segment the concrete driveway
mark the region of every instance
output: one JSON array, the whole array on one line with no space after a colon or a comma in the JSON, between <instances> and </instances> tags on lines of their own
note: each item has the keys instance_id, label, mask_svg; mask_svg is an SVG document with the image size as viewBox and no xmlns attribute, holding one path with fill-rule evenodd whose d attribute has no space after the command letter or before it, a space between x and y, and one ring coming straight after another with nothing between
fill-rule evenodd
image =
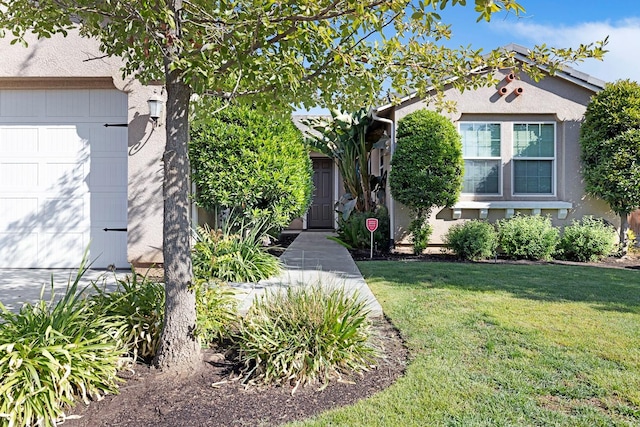
<instances>
[{"instance_id":1,"label":"concrete driveway","mask_svg":"<svg viewBox=\"0 0 640 427\"><path fill-rule=\"evenodd\" d=\"M72 269L0 269L0 301L10 310L17 311L26 302L33 302L38 301L44 284L45 288L44 299L49 300L51 296L51 284L53 276L54 292L58 297L64 293L67 284L72 283L78 270ZM83 277L81 283L82 288L89 285L92 281L101 285L105 283L108 287L114 287L116 282L116 274L120 279L126 275L127 271L123 270L116 273L104 270L88 270Z\"/></svg>"}]
</instances>

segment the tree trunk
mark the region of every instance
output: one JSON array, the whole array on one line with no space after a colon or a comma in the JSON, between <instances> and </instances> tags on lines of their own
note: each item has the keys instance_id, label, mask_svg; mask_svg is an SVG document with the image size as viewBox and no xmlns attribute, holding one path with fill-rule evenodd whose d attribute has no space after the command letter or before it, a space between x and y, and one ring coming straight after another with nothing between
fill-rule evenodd
<instances>
[{"instance_id":1,"label":"tree trunk","mask_svg":"<svg viewBox=\"0 0 640 427\"><path fill-rule=\"evenodd\" d=\"M622 255L626 255L628 243L627 242L627 233L629 228L628 217L628 213L621 213L620 216L620 243Z\"/></svg>"},{"instance_id":2,"label":"tree trunk","mask_svg":"<svg viewBox=\"0 0 640 427\"><path fill-rule=\"evenodd\" d=\"M178 70L170 70L168 64L165 64L167 98L166 113L166 146L163 158L164 164L164 181L163 185L164 205L163 248L166 298L164 326L158 351L153 364L162 369L177 372L187 372L198 368L201 361L200 347L194 334L196 323L196 314L195 293L193 287L190 236L190 222L189 183L190 169L188 155L189 125L188 119L190 87L182 81Z\"/></svg>"}]
</instances>

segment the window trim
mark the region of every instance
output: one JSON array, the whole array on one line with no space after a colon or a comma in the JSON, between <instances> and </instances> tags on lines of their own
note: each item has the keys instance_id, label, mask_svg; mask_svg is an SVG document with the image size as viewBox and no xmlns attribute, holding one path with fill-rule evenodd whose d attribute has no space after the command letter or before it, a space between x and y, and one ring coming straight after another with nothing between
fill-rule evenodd
<instances>
[{"instance_id":1,"label":"window trim","mask_svg":"<svg viewBox=\"0 0 640 427\"><path fill-rule=\"evenodd\" d=\"M463 161L470 160L484 160L499 161L498 173L498 193L487 193L467 192L461 191L460 195L471 196L477 198L488 197L492 198L504 196L504 164L503 159L504 151L502 146L503 136L504 132L502 126L504 122L497 121L475 120L469 120L465 121L457 121L457 129L461 139L461 143L463 147ZM500 157L464 157L464 146L462 138L461 124L472 124L495 125L499 126L500 134Z\"/></svg>"},{"instance_id":2,"label":"window trim","mask_svg":"<svg viewBox=\"0 0 640 427\"><path fill-rule=\"evenodd\" d=\"M557 170L558 151L557 142L557 124L553 121L510 121L511 131L511 155L510 159L511 167L511 197L537 198L546 197L557 197L557 179L558 175ZM553 126L553 157L515 157L515 125L544 125L549 124ZM552 183L551 182L552 191L549 193L516 193L515 188L515 162L519 160L528 160L537 161L535 160L551 161Z\"/></svg>"}]
</instances>

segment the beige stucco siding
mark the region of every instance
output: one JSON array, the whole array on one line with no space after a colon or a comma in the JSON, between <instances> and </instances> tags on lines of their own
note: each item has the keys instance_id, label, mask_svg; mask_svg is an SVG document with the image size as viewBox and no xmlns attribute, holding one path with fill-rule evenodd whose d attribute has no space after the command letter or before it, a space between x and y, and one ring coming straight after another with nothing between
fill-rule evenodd
<instances>
[{"instance_id":1,"label":"beige stucco siding","mask_svg":"<svg viewBox=\"0 0 640 427\"><path fill-rule=\"evenodd\" d=\"M495 87L482 88L461 93L453 88L445 92L446 100L456 101L457 109L454 113L443 113L457 126L462 122L500 123L502 145L501 160L501 195L462 194L459 202L479 202L504 201L513 202L514 212L532 214L532 209L520 209L517 204L523 201L525 206L530 202L549 202L551 207L556 202L570 202L572 206L564 219L557 209L546 209L542 203L540 213L551 217L555 225L562 226L585 215L593 215L604 218L617 225L619 221L604 202L585 196L580 167L579 135L584 113L593 91L574 82L571 78L547 77L536 83L524 74L510 83L506 79L507 71L495 73L501 82ZM555 125L554 189L552 194L538 195L516 195L512 187L512 127L513 123L549 123ZM479 209L460 209L458 218L454 218L453 210L448 208L434 208L429 221L433 228L431 243L435 245L442 244L444 235L452 224L480 217ZM396 243L403 244L410 243L406 228L410 220L410 212L404 205L395 202L395 233ZM415 111L422 109L435 109L434 105L428 105L422 100L413 98L396 107L392 113L397 121ZM506 209L488 209L487 220L495 221L508 215ZM506 94L502 96L498 90L506 86ZM519 87L523 94L517 95L513 92Z\"/></svg>"},{"instance_id":2,"label":"beige stucco siding","mask_svg":"<svg viewBox=\"0 0 640 427\"><path fill-rule=\"evenodd\" d=\"M0 69L0 89L40 89L115 88L126 93L128 97L128 145L129 149L128 174L128 261L135 263L162 263L162 223L163 219L162 168L161 158L164 149L165 133L162 118L159 126L154 128L148 118L147 100L156 89L160 93L160 87L144 86L134 79L122 79L119 59L104 57L99 51L97 41L80 37L76 32L70 32L67 37L56 35L49 39L38 40L34 37L28 38L29 46L25 48L19 44L10 45L10 38L0 39L0 55L2 62Z\"/></svg>"}]
</instances>

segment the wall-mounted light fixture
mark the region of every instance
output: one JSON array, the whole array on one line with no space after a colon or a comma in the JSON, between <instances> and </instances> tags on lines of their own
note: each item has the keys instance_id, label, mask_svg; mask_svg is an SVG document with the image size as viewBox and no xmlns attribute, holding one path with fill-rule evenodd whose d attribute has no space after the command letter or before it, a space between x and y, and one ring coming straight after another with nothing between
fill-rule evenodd
<instances>
[{"instance_id":1,"label":"wall-mounted light fixture","mask_svg":"<svg viewBox=\"0 0 640 427\"><path fill-rule=\"evenodd\" d=\"M163 108L164 102L161 96L154 91L153 95L147 101L149 109L149 116L153 123L154 127L157 126L159 118L161 117Z\"/></svg>"}]
</instances>

